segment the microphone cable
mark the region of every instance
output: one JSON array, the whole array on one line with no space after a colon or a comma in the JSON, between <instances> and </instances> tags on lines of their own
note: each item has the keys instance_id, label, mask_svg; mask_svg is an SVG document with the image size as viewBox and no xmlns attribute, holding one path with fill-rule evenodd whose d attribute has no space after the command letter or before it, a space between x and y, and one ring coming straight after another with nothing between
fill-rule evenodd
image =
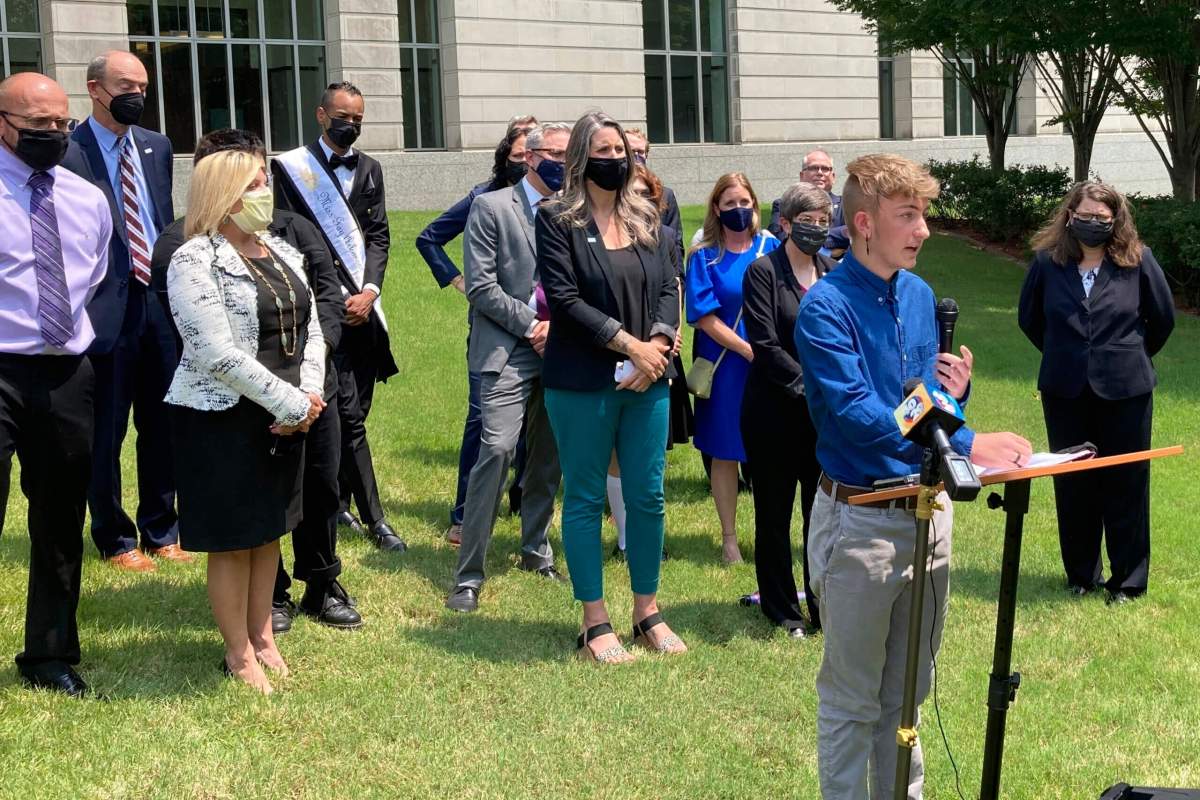
<instances>
[{"instance_id":1,"label":"microphone cable","mask_svg":"<svg viewBox=\"0 0 1200 800\"><path fill-rule=\"evenodd\" d=\"M931 516L930 523L933 534L933 545L928 556L929 560L927 571L929 578L929 583L933 598L933 617L929 642L931 653L933 672L932 686L935 714L942 739L955 775L956 790L960 800L966 800L961 785L961 777L958 765L954 757L942 719L939 702L937 654L934 645L934 633L936 629L939 605L933 566L938 538L935 520Z\"/></svg>"}]
</instances>

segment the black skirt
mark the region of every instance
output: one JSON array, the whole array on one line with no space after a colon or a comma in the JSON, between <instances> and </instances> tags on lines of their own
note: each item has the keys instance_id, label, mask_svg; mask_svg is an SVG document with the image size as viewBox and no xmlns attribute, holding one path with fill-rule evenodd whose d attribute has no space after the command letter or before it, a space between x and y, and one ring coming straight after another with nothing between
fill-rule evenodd
<instances>
[{"instance_id":1,"label":"black skirt","mask_svg":"<svg viewBox=\"0 0 1200 800\"><path fill-rule=\"evenodd\" d=\"M270 433L273 415L244 397L233 408L221 411L204 411L170 405L173 458L179 511L180 545L184 550L198 552L220 552L250 549L276 540L299 524L302 514L302 477L304 442L300 433L280 438Z\"/></svg>"},{"instance_id":2,"label":"black skirt","mask_svg":"<svg viewBox=\"0 0 1200 800\"><path fill-rule=\"evenodd\" d=\"M675 375L671 382L669 398L669 424L668 449L674 444L685 444L689 442L695 428L694 415L687 386L686 376L682 360L679 355L675 355L673 359Z\"/></svg>"}]
</instances>

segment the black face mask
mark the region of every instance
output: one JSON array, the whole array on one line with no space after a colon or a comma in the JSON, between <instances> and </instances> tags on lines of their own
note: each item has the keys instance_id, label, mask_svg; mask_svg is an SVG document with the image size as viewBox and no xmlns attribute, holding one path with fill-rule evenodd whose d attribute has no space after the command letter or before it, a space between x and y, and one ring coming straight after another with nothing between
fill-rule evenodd
<instances>
[{"instance_id":1,"label":"black face mask","mask_svg":"<svg viewBox=\"0 0 1200 800\"><path fill-rule=\"evenodd\" d=\"M355 142L361 133L361 123L352 123L346 120L338 118L330 118L330 123L326 131L331 142L339 148L348 148Z\"/></svg>"},{"instance_id":2,"label":"black face mask","mask_svg":"<svg viewBox=\"0 0 1200 800\"><path fill-rule=\"evenodd\" d=\"M506 164L504 176L507 185L511 186L516 184L526 176L526 165L524 161L516 162L509 160Z\"/></svg>"},{"instance_id":3,"label":"black face mask","mask_svg":"<svg viewBox=\"0 0 1200 800\"><path fill-rule=\"evenodd\" d=\"M628 172L628 161L624 158L604 158L588 157L585 169L585 177L591 180L599 187L607 191L615 191L623 186Z\"/></svg>"},{"instance_id":4,"label":"black face mask","mask_svg":"<svg viewBox=\"0 0 1200 800\"><path fill-rule=\"evenodd\" d=\"M825 243L829 231L828 227L820 226L809 223L802 223L792 222L791 231L789 237L792 243L803 253L810 256L816 254Z\"/></svg>"},{"instance_id":5,"label":"black face mask","mask_svg":"<svg viewBox=\"0 0 1200 800\"><path fill-rule=\"evenodd\" d=\"M1114 226L1112 222L1103 222L1096 220L1083 220L1072 217L1067 226L1072 235L1082 244L1089 247L1098 247L1107 243L1112 235Z\"/></svg>"},{"instance_id":6,"label":"black face mask","mask_svg":"<svg viewBox=\"0 0 1200 800\"><path fill-rule=\"evenodd\" d=\"M19 128L10 124L8 125L19 133L15 148L10 146L17 157L34 171L48 171L58 165L65 156L68 146L68 134L57 130L38 130Z\"/></svg>"},{"instance_id":7,"label":"black face mask","mask_svg":"<svg viewBox=\"0 0 1200 800\"><path fill-rule=\"evenodd\" d=\"M145 96L140 92L125 93L113 96L106 88L100 86L110 98L108 109L114 120L121 125L133 125L139 122L144 110Z\"/></svg>"}]
</instances>

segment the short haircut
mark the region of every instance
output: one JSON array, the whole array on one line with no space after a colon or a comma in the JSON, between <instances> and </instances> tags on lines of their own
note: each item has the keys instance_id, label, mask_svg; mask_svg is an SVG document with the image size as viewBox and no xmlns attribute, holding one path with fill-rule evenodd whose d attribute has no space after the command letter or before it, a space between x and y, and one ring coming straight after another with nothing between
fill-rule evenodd
<instances>
[{"instance_id":1,"label":"short haircut","mask_svg":"<svg viewBox=\"0 0 1200 800\"><path fill-rule=\"evenodd\" d=\"M511 135L514 130L519 128L527 131L529 129L539 124L535 115L532 114L514 115L509 119L506 131L506 136Z\"/></svg>"},{"instance_id":2,"label":"short haircut","mask_svg":"<svg viewBox=\"0 0 1200 800\"><path fill-rule=\"evenodd\" d=\"M780 218L791 222L798 214L811 211L824 211L828 213L832 213L832 204L829 196L824 189L806 181L801 181L789 186L780 199Z\"/></svg>"},{"instance_id":3,"label":"short haircut","mask_svg":"<svg viewBox=\"0 0 1200 800\"><path fill-rule=\"evenodd\" d=\"M85 81L101 81L104 79L107 67L109 53L105 52L92 58L86 69Z\"/></svg>"},{"instance_id":4,"label":"short haircut","mask_svg":"<svg viewBox=\"0 0 1200 800\"><path fill-rule=\"evenodd\" d=\"M361 97L362 93L353 83L346 81L342 81L329 84L323 91L320 104L323 108L327 108L332 101L334 94L338 92L345 92L354 97Z\"/></svg>"},{"instance_id":5,"label":"short haircut","mask_svg":"<svg viewBox=\"0 0 1200 800\"><path fill-rule=\"evenodd\" d=\"M802 170L808 166L808 161L809 157L815 154L824 154L830 161L832 165L833 158L824 148L815 148L806 153L802 162Z\"/></svg>"},{"instance_id":6,"label":"short haircut","mask_svg":"<svg viewBox=\"0 0 1200 800\"><path fill-rule=\"evenodd\" d=\"M226 151L236 151L245 152L266 158L266 150L264 142L256 133L246 130L225 128L212 131L201 137L196 143L194 152L193 163L197 163L202 159L217 152Z\"/></svg>"},{"instance_id":7,"label":"short haircut","mask_svg":"<svg viewBox=\"0 0 1200 800\"><path fill-rule=\"evenodd\" d=\"M891 154L871 154L856 159L845 167L848 174L843 190L842 198L843 214L852 236L859 234L853 219L859 210L878 210L880 197L901 197L930 200L935 199L940 191L940 184L929 172L927 168L899 155Z\"/></svg>"},{"instance_id":8,"label":"short haircut","mask_svg":"<svg viewBox=\"0 0 1200 800\"><path fill-rule=\"evenodd\" d=\"M529 130L526 137L526 146L527 150L536 150L541 148L546 135L555 132L563 132L569 136L572 131L571 125L561 122L554 122L540 124Z\"/></svg>"},{"instance_id":9,"label":"short haircut","mask_svg":"<svg viewBox=\"0 0 1200 800\"><path fill-rule=\"evenodd\" d=\"M193 170L190 183L185 221L185 237L189 238L199 234L209 235L217 231L262 166L262 160L257 156L243 151L228 150L215 153L196 164Z\"/></svg>"}]
</instances>

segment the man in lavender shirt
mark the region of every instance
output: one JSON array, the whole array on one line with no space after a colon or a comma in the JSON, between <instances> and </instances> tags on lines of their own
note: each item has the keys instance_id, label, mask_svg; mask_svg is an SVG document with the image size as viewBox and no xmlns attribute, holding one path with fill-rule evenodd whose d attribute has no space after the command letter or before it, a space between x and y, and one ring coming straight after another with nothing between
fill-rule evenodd
<instances>
[{"instance_id":1,"label":"man in lavender shirt","mask_svg":"<svg viewBox=\"0 0 1200 800\"><path fill-rule=\"evenodd\" d=\"M94 185L58 166L67 150L68 97L56 82L38 73L20 73L0 82L0 297L5 298L0 310L0 461L16 455L21 464L21 487L29 502L28 521L31 548L24 651L16 657L19 672L27 684L82 697L88 687L72 668L80 659L76 612L79 598L85 504L90 473L93 430L94 371L84 353L96 335L85 308L106 273L112 221L106 198Z\"/></svg>"}]
</instances>

